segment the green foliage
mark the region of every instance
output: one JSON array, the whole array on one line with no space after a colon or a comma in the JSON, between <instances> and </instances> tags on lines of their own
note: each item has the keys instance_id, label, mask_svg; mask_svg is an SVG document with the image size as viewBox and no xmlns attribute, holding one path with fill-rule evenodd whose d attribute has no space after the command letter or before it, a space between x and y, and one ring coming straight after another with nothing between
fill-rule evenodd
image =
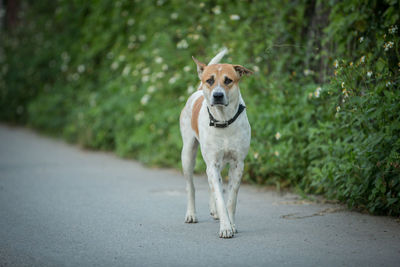
<instances>
[{"instance_id":1,"label":"green foliage","mask_svg":"<svg viewBox=\"0 0 400 267\"><path fill-rule=\"evenodd\" d=\"M178 122L180 111L191 92L195 90L198 80L192 55L206 62L224 46L231 50L224 62L241 64L255 71L254 76L242 79L241 86L252 128L252 143L246 163L245 180L250 182L275 185L279 188L287 186L297 186L306 192L317 193L346 202L351 207L367 208L371 213L400 215L399 68L399 1L269 1L204 1L110 1L102 0L86 2L61 0L57 1L22 1L19 25L1 33L2 43L0 47L0 120L26 124L90 148L112 150L122 156L135 158L150 165L179 167L181 143ZM204 163L198 160L196 171L204 170Z\"/></svg>"},{"instance_id":2,"label":"green foliage","mask_svg":"<svg viewBox=\"0 0 400 267\"><path fill-rule=\"evenodd\" d=\"M393 26L387 27L383 26L378 30L373 32L376 41L367 45L363 44L371 38L367 32L365 36L358 37L359 43L358 58L350 62L343 60L335 62L337 69L330 85L326 90L322 90L319 104L329 108L330 112L324 113L325 108L318 108L317 112L323 114L319 121L324 121L317 128L313 127L310 131L310 144L307 149L312 153L317 160L313 160L308 168L309 172L303 182L305 186L310 185L309 191L324 192L329 196L341 199L346 202L352 207L358 206L367 208L370 212L375 213L398 215L400 211L400 126L399 120L400 108L399 72L400 63L398 34Z\"/></svg>"}]
</instances>

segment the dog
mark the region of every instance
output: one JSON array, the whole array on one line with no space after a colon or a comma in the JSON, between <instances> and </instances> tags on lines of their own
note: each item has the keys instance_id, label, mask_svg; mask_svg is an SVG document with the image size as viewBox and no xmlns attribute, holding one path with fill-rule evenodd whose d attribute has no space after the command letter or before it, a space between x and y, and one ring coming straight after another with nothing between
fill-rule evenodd
<instances>
[{"instance_id":1,"label":"dog","mask_svg":"<svg viewBox=\"0 0 400 267\"><path fill-rule=\"evenodd\" d=\"M198 90L189 97L180 115L180 128L183 144L181 156L183 173L187 183L187 210L185 218L185 223L194 223L198 222L195 209L195 190L193 180L193 172L199 143L202 156L207 166L206 171L208 178L210 196L209 201L210 215L220 220L219 238L232 238L237 231L235 223L235 216L238 190L240 185L244 167L244 160L248 152L251 136L251 130L245 109L245 104L240 93L239 82L243 76L253 74L250 70L240 65L224 64L218 64L228 50L224 49L213 58L208 65L202 63L192 56L196 64L200 84ZM226 164L229 164L229 184L226 205L224 201L221 173Z\"/></svg>"}]
</instances>

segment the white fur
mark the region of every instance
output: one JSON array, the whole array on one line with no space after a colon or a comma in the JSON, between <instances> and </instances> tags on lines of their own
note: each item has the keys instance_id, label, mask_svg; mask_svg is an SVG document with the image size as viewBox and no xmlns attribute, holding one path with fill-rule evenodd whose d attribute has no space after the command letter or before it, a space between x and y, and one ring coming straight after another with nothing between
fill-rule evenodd
<instances>
[{"instance_id":1,"label":"white fur","mask_svg":"<svg viewBox=\"0 0 400 267\"><path fill-rule=\"evenodd\" d=\"M218 53L208 64L208 65L217 64L220 62L220 61L228 51L227 48L223 48L223 50Z\"/></svg>"},{"instance_id":2,"label":"white fur","mask_svg":"<svg viewBox=\"0 0 400 267\"><path fill-rule=\"evenodd\" d=\"M246 111L242 112L235 122L230 125L226 128L216 128L209 125L209 116L207 110L207 106L215 119L221 121L225 121L230 119L234 116L238 109L239 104L245 105L238 86L234 86L227 94L228 102L228 106L210 106L210 90L203 89L192 94L189 98L181 114L180 121L180 126L183 143L183 147L181 156L182 160L183 173L187 181L188 202L185 222L190 223L198 222L195 209L195 191L193 181L193 171L199 143L204 161L207 166L207 171L210 193L210 212L213 217L220 220L220 225L219 236L223 238L228 238L232 237L236 231L235 218L237 195L243 173L244 161L249 149L251 132L250 126L247 118ZM202 104L199 114L198 124L199 132L198 137L191 127L191 120L193 104L203 94L205 98ZM221 171L228 162L229 164L229 181L227 199L226 204L223 195ZM224 50L211 60L212 64L217 64L226 51Z\"/></svg>"}]
</instances>

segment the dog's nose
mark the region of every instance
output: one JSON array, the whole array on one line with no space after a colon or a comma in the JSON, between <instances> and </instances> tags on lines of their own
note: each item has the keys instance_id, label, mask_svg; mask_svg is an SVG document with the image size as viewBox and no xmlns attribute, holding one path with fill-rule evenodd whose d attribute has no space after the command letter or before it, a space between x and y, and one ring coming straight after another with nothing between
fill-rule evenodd
<instances>
[{"instance_id":1,"label":"dog's nose","mask_svg":"<svg viewBox=\"0 0 400 267\"><path fill-rule=\"evenodd\" d=\"M222 99L224 95L222 92L214 92L213 95L214 99L217 100L222 100Z\"/></svg>"}]
</instances>

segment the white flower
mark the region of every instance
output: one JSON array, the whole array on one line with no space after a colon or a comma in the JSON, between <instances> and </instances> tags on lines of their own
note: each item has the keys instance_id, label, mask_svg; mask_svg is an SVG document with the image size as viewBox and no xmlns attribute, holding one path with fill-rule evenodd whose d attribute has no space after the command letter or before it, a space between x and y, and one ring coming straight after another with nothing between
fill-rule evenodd
<instances>
[{"instance_id":1,"label":"white flower","mask_svg":"<svg viewBox=\"0 0 400 267\"><path fill-rule=\"evenodd\" d=\"M338 60L335 60L333 64L334 67L337 68L339 67L339 63Z\"/></svg>"},{"instance_id":2,"label":"white flower","mask_svg":"<svg viewBox=\"0 0 400 267\"><path fill-rule=\"evenodd\" d=\"M364 63L365 61L365 56L362 56L360 59L360 63Z\"/></svg>"},{"instance_id":3,"label":"white flower","mask_svg":"<svg viewBox=\"0 0 400 267\"><path fill-rule=\"evenodd\" d=\"M262 61L262 58L258 56L258 57L255 58L255 62L258 63Z\"/></svg>"},{"instance_id":4,"label":"white flower","mask_svg":"<svg viewBox=\"0 0 400 267\"><path fill-rule=\"evenodd\" d=\"M143 69L142 69L141 73L144 75L146 75L150 73L150 68L145 68Z\"/></svg>"},{"instance_id":5,"label":"white flower","mask_svg":"<svg viewBox=\"0 0 400 267\"><path fill-rule=\"evenodd\" d=\"M188 94L192 94L195 90L195 88L191 85L189 85L189 87L187 89Z\"/></svg>"},{"instance_id":6,"label":"white flower","mask_svg":"<svg viewBox=\"0 0 400 267\"><path fill-rule=\"evenodd\" d=\"M131 50L135 47L135 44L132 42L131 41L128 45L128 49Z\"/></svg>"},{"instance_id":7,"label":"white flower","mask_svg":"<svg viewBox=\"0 0 400 267\"><path fill-rule=\"evenodd\" d=\"M177 78L178 77L174 76L170 78L168 82L170 83L168 84L174 84L177 80Z\"/></svg>"},{"instance_id":8,"label":"white flower","mask_svg":"<svg viewBox=\"0 0 400 267\"><path fill-rule=\"evenodd\" d=\"M146 40L146 36L144 34L140 34L142 35L139 35L138 39L140 39L138 40L142 42Z\"/></svg>"},{"instance_id":9,"label":"white flower","mask_svg":"<svg viewBox=\"0 0 400 267\"><path fill-rule=\"evenodd\" d=\"M257 153L256 151L253 156L254 156L255 159L258 159L259 155L258 151Z\"/></svg>"},{"instance_id":10,"label":"white flower","mask_svg":"<svg viewBox=\"0 0 400 267\"><path fill-rule=\"evenodd\" d=\"M340 110L340 106L337 106L336 109L337 112L341 111Z\"/></svg>"},{"instance_id":11,"label":"white flower","mask_svg":"<svg viewBox=\"0 0 400 267\"><path fill-rule=\"evenodd\" d=\"M129 65L126 65L123 70L122 73L123 76L127 76L130 72L131 68Z\"/></svg>"},{"instance_id":12,"label":"white flower","mask_svg":"<svg viewBox=\"0 0 400 267\"><path fill-rule=\"evenodd\" d=\"M72 80L76 81L79 80L80 76L78 73L74 73L72 76Z\"/></svg>"},{"instance_id":13,"label":"white flower","mask_svg":"<svg viewBox=\"0 0 400 267\"><path fill-rule=\"evenodd\" d=\"M155 60L155 62L159 64L163 62L163 58L161 57L156 57Z\"/></svg>"},{"instance_id":14,"label":"white flower","mask_svg":"<svg viewBox=\"0 0 400 267\"><path fill-rule=\"evenodd\" d=\"M368 77L370 78L372 76L373 72L372 71L368 71L367 74Z\"/></svg>"},{"instance_id":15,"label":"white flower","mask_svg":"<svg viewBox=\"0 0 400 267\"><path fill-rule=\"evenodd\" d=\"M146 94L145 94L141 99L140 101L142 105L146 105L150 99L150 95Z\"/></svg>"},{"instance_id":16,"label":"white flower","mask_svg":"<svg viewBox=\"0 0 400 267\"><path fill-rule=\"evenodd\" d=\"M171 19L176 20L178 17L178 13L174 12L176 13L171 13L170 17Z\"/></svg>"},{"instance_id":17,"label":"white flower","mask_svg":"<svg viewBox=\"0 0 400 267\"><path fill-rule=\"evenodd\" d=\"M388 42L383 45L384 49L384 51L387 51L393 47L394 43L391 41Z\"/></svg>"},{"instance_id":18,"label":"white flower","mask_svg":"<svg viewBox=\"0 0 400 267\"><path fill-rule=\"evenodd\" d=\"M277 150L276 152L275 150L274 155L278 157L279 156L279 152Z\"/></svg>"},{"instance_id":19,"label":"white flower","mask_svg":"<svg viewBox=\"0 0 400 267\"><path fill-rule=\"evenodd\" d=\"M310 75L314 73L315 72L309 69L305 69L303 72L305 76L306 76Z\"/></svg>"},{"instance_id":20,"label":"white flower","mask_svg":"<svg viewBox=\"0 0 400 267\"><path fill-rule=\"evenodd\" d=\"M136 121L140 121L143 117L144 119L144 115L145 115L143 111L141 111L134 116L134 117Z\"/></svg>"},{"instance_id":21,"label":"white flower","mask_svg":"<svg viewBox=\"0 0 400 267\"><path fill-rule=\"evenodd\" d=\"M389 29L388 33L389 32L391 34L395 34L397 32L398 28L398 26L396 25L392 25Z\"/></svg>"},{"instance_id":22,"label":"white flower","mask_svg":"<svg viewBox=\"0 0 400 267\"><path fill-rule=\"evenodd\" d=\"M348 98L348 96L349 96L347 91L345 87L342 91L342 92L344 96L344 98Z\"/></svg>"},{"instance_id":23,"label":"white flower","mask_svg":"<svg viewBox=\"0 0 400 267\"><path fill-rule=\"evenodd\" d=\"M115 70L119 67L119 63L115 61L111 64L111 69L114 70Z\"/></svg>"},{"instance_id":24,"label":"white flower","mask_svg":"<svg viewBox=\"0 0 400 267\"><path fill-rule=\"evenodd\" d=\"M255 72L259 72L260 70L260 68L259 67L255 65L256 66L253 66L254 73Z\"/></svg>"},{"instance_id":25,"label":"white flower","mask_svg":"<svg viewBox=\"0 0 400 267\"><path fill-rule=\"evenodd\" d=\"M81 73L85 71L85 66L82 64L78 66L77 70L80 74Z\"/></svg>"},{"instance_id":26,"label":"white flower","mask_svg":"<svg viewBox=\"0 0 400 267\"><path fill-rule=\"evenodd\" d=\"M362 35L359 39L359 42L362 43L364 39L364 37Z\"/></svg>"},{"instance_id":27,"label":"white flower","mask_svg":"<svg viewBox=\"0 0 400 267\"><path fill-rule=\"evenodd\" d=\"M164 4L164 0L158 0L157 3L158 6L160 6Z\"/></svg>"},{"instance_id":28,"label":"white flower","mask_svg":"<svg viewBox=\"0 0 400 267\"><path fill-rule=\"evenodd\" d=\"M186 72L188 72L192 69L191 68L190 66L186 66L182 69Z\"/></svg>"},{"instance_id":29,"label":"white flower","mask_svg":"<svg viewBox=\"0 0 400 267\"><path fill-rule=\"evenodd\" d=\"M386 82L386 87L389 87L392 83L389 81Z\"/></svg>"},{"instance_id":30,"label":"white flower","mask_svg":"<svg viewBox=\"0 0 400 267\"><path fill-rule=\"evenodd\" d=\"M157 79L162 78L166 75L162 72L158 72L155 76Z\"/></svg>"},{"instance_id":31,"label":"white flower","mask_svg":"<svg viewBox=\"0 0 400 267\"><path fill-rule=\"evenodd\" d=\"M132 18L130 18L129 20L128 18L127 24L128 26L132 26L135 22L136 21Z\"/></svg>"},{"instance_id":32,"label":"white flower","mask_svg":"<svg viewBox=\"0 0 400 267\"><path fill-rule=\"evenodd\" d=\"M203 3L202 1L199 5L200 8L203 8L205 5L204 1Z\"/></svg>"},{"instance_id":33,"label":"white flower","mask_svg":"<svg viewBox=\"0 0 400 267\"><path fill-rule=\"evenodd\" d=\"M177 99L181 102L183 102L185 99L186 98L182 95Z\"/></svg>"},{"instance_id":34,"label":"white flower","mask_svg":"<svg viewBox=\"0 0 400 267\"><path fill-rule=\"evenodd\" d=\"M147 93L152 93L156 91L156 87L152 85L150 86L149 86L147 90L149 92Z\"/></svg>"},{"instance_id":35,"label":"white flower","mask_svg":"<svg viewBox=\"0 0 400 267\"><path fill-rule=\"evenodd\" d=\"M230 14L230 19L235 21L240 20L240 16L236 14L232 14L231 16Z\"/></svg>"},{"instance_id":36,"label":"white flower","mask_svg":"<svg viewBox=\"0 0 400 267\"><path fill-rule=\"evenodd\" d=\"M184 39L181 40L181 41L177 43L177 48L180 49L184 49L188 48L189 45L188 44L186 40Z\"/></svg>"},{"instance_id":37,"label":"white flower","mask_svg":"<svg viewBox=\"0 0 400 267\"><path fill-rule=\"evenodd\" d=\"M126 58L126 56L124 55L120 55L118 59L120 61L124 61Z\"/></svg>"},{"instance_id":38,"label":"white flower","mask_svg":"<svg viewBox=\"0 0 400 267\"><path fill-rule=\"evenodd\" d=\"M143 75L145 76L142 76L141 80L144 84L145 83L149 81L149 76L148 75Z\"/></svg>"},{"instance_id":39,"label":"white flower","mask_svg":"<svg viewBox=\"0 0 400 267\"><path fill-rule=\"evenodd\" d=\"M314 93L315 97L319 98L320 94L320 93L322 89L321 87L317 87Z\"/></svg>"},{"instance_id":40,"label":"white flower","mask_svg":"<svg viewBox=\"0 0 400 267\"><path fill-rule=\"evenodd\" d=\"M218 6L216 6L212 9L213 13L217 15L221 14L221 7L217 5Z\"/></svg>"},{"instance_id":41,"label":"white flower","mask_svg":"<svg viewBox=\"0 0 400 267\"><path fill-rule=\"evenodd\" d=\"M194 40L198 40L200 37L200 35L198 34L192 34L188 35L189 38Z\"/></svg>"},{"instance_id":42,"label":"white flower","mask_svg":"<svg viewBox=\"0 0 400 267\"><path fill-rule=\"evenodd\" d=\"M344 88L345 82L342 82L341 85L342 88Z\"/></svg>"},{"instance_id":43,"label":"white flower","mask_svg":"<svg viewBox=\"0 0 400 267\"><path fill-rule=\"evenodd\" d=\"M278 140L281 138L281 135L278 131L275 135L275 139Z\"/></svg>"},{"instance_id":44,"label":"white flower","mask_svg":"<svg viewBox=\"0 0 400 267\"><path fill-rule=\"evenodd\" d=\"M168 65L166 64L165 63L162 67L163 72L164 71L168 70Z\"/></svg>"}]
</instances>

